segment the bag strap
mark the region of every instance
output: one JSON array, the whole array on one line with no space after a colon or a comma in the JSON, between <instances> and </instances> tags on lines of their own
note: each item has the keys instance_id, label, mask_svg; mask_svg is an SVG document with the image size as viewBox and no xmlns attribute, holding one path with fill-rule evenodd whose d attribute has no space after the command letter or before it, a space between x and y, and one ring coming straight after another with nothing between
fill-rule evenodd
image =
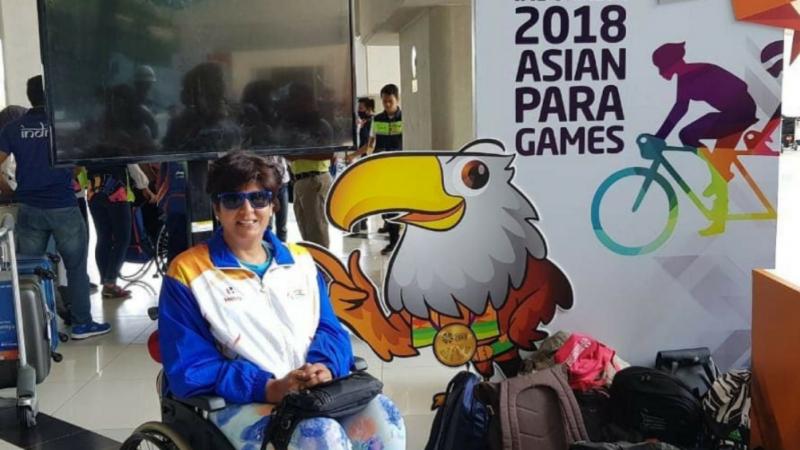
<instances>
[{"instance_id":1,"label":"bag strap","mask_svg":"<svg viewBox=\"0 0 800 450\"><path fill-rule=\"evenodd\" d=\"M269 424L264 434L264 438L262 443L261 450L266 450L270 442L276 450L287 450L293 432L299 422L298 418L286 411L286 408L277 407L272 413Z\"/></svg>"}]
</instances>

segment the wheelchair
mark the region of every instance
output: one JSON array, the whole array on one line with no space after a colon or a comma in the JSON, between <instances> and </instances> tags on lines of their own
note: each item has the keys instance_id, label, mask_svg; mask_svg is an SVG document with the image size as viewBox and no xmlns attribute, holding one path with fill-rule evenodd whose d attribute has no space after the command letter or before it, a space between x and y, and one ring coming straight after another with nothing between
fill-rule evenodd
<instances>
[{"instance_id":1,"label":"wheelchair","mask_svg":"<svg viewBox=\"0 0 800 450\"><path fill-rule=\"evenodd\" d=\"M153 449L166 450L236 450L224 435L209 419L209 414L226 408L226 401L220 397L210 396L200 396L189 398L178 398L170 394L163 395L163 371L160 370L156 384L160 397L161 422L147 422L138 427L123 443L119 450ZM158 330L149 337L148 348L154 360L160 362L157 346ZM355 356L353 370L362 371L367 369L367 362L363 359ZM157 320L157 309L152 308L147 312L153 320Z\"/></svg>"},{"instance_id":2,"label":"wheelchair","mask_svg":"<svg viewBox=\"0 0 800 450\"><path fill-rule=\"evenodd\" d=\"M119 278L129 283L126 287L139 282L150 270L154 265L156 270L154 277L163 276L166 272L168 264L168 243L169 235L163 217L159 217L158 223L154 224L145 223L142 207L132 206L132 219L131 242L126 250L125 263L132 263L138 266L134 271L128 272L120 271Z\"/></svg>"}]
</instances>

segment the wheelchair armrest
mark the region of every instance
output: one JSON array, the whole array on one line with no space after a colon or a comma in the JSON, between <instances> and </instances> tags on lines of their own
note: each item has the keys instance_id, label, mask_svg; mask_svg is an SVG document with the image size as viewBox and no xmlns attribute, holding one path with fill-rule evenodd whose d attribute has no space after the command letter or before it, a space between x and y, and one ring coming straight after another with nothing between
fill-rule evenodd
<instances>
[{"instance_id":1,"label":"wheelchair armrest","mask_svg":"<svg viewBox=\"0 0 800 450\"><path fill-rule=\"evenodd\" d=\"M358 357L354 357L353 360L354 361L353 365L352 370L356 372L366 371L368 369L368 365L366 361L362 358Z\"/></svg>"},{"instance_id":2,"label":"wheelchair armrest","mask_svg":"<svg viewBox=\"0 0 800 450\"><path fill-rule=\"evenodd\" d=\"M206 412L212 412L221 410L226 407L226 403L224 399L220 397L208 396L196 396L198 397L184 398L174 398L176 401L191 407L199 409Z\"/></svg>"}]
</instances>

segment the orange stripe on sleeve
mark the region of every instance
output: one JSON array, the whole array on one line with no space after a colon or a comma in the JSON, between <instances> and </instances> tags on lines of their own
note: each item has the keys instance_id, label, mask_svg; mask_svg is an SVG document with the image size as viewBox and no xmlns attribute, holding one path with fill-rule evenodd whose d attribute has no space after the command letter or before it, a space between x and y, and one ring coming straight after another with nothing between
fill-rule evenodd
<instances>
[{"instance_id":1,"label":"orange stripe on sleeve","mask_svg":"<svg viewBox=\"0 0 800 450\"><path fill-rule=\"evenodd\" d=\"M182 253L175 258L170 265L168 270L167 275L188 287L193 280L197 278L205 271L213 268L210 258L208 249L206 244L200 244Z\"/></svg>"}]
</instances>

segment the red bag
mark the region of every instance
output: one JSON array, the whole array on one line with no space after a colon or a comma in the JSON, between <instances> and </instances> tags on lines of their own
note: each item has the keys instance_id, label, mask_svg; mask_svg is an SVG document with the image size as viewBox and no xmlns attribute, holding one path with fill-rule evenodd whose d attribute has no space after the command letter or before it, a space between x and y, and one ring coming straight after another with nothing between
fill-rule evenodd
<instances>
[{"instance_id":1,"label":"red bag","mask_svg":"<svg viewBox=\"0 0 800 450\"><path fill-rule=\"evenodd\" d=\"M629 365L620 359L614 350L589 336L575 333L566 342L555 354L554 359L557 364L565 364L568 369L570 387L575 390L584 391L610 386L616 373Z\"/></svg>"}]
</instances>

